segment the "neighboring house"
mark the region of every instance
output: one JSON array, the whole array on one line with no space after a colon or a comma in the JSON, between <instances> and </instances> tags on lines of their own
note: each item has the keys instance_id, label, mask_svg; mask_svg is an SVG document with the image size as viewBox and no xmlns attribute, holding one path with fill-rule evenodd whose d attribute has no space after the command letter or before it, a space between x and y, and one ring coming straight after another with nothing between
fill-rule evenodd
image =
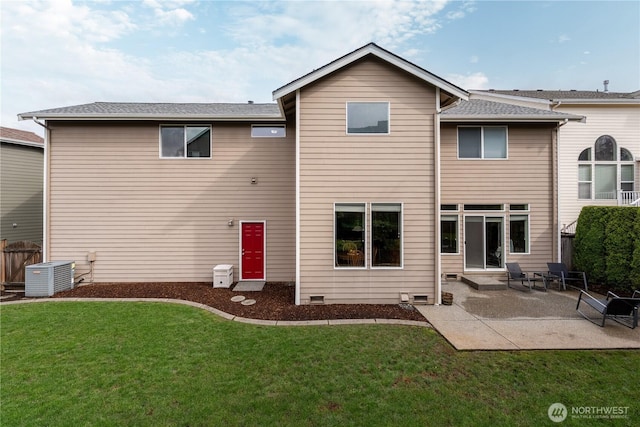
<instances>
[{"instance_id":1,"label":"neighboring house","mask_svg":"<svg viewBox=\"0 0 640 427\"><path fill-rule=\"evenodd\" d=\"M622 205L637 204L640 197L640 91L629 93L608 92L605 84L605 91L502 90L472 91L471 97L534 107L572 114L586 116L585 124L570 122L562 126L559 133L561 142L558 146L560 223L564 231L571 233L575 230L575 223L583 206L592 205Z\"/></svg>"},{"instance_id":2,"label":"neighboring house","mask_svg":"<svg viewBox=\"0 0 640 427\"><path fill-rule=\"evenodd\" d=\"M42 245L43 237L43 147L43 138L31 132L4 127L0 127L0 239L5 240L9 243L20 241L30 241Z\"/></svg>"},{"instance_id":3,"label":"neighboring house","mask_svg":"<svg viewBox=\"0 0 640 427\"><path fill-rule=\"evenodd\" d=\"M272 93L276 104L166 104L98 103L25 113L19 117L47 120L47 233L44 259L84 261L94 252L96 282L209 281L215 264L234 264L234 279L296 282L296 303L396 303L401 301L438 303L442 274L503 274L506 260L519 261L524 268L544 269L545 262L559 258L555 158L558 124L581 116L494 102L468 100L468 92L371 43L348 54L280 88Z\"/></svg>"}]
</instances>

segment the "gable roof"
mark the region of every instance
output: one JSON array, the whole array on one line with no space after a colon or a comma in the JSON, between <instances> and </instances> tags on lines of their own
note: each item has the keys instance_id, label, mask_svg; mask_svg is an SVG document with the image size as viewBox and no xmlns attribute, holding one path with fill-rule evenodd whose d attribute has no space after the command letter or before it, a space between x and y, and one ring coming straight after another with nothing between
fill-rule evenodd
<instances>
[{"instance_id":1,"label":"gable roof","mask_svg":"<svg viewBox=\"0 0 640 427\"><path fill-rule=\"evenodd\" d=\"M301 88L338 70L353 63L358 60L368 55L373 55L443 90L460 99L468 99L468 92L453 84L402 58L380 47L374 43L370 43L331 62L322 67L311 72L273 91L273 99L277 100L296 91Z\"/></svg>"},{"instance_id":2,"label":"gable roof","mask_svg":"<svg viewBox=\"0 0 640 427\"><path fill-rule=\"evenodd\" d=\"M39 147L43 147L44 139L32 132L12 128L2 127L0 125L0 141L10 143L21 145L25 145Z\"/></svg>"},{"instance_id":3,"label":"gable roof","mask_svg":"<svg viewBox=\"0 0 640 427\"><path fill-rule=\"evenodd\" d=\"M513 97L520 98L530 98L548 101L551 103L563 102L568 103L595 103L604 104L608 103L623 104L640 104L640 91L627 93L622 92L587 91L581 90L499 90L492 89L486 90L469 91L473 93L479 93L491 95L508 99Z\"/></svg>"},{"instance_id":4,"label":"gable roof","mask_svg":"<svg viewBox=\"0 0 640 427\"><path fill-rule=\"evenodd\" d=\"M22 113L17 116L21 119L39 118L48 120L55 119L133 120L150 119L173 120L236 120L240 121L249 120L264 120L275 121L284 120L277 104L273 103L258 104L254 103L129 103L107 102L97 102L93 103Z\"/></svg>"},{"instance_id":5,"label":"gable roof","mask_svg":"<svg viewBox=\"0 0 640 427\"><path fill-rule=\"evenodd\" d=\"M457 105L442 111L441 118L441 122L506 122L510 121L525 122L559 122L567 120L576 121L582 121L585 117L543 109L533 108L498 102L476 99L472 99L468 101L460 101Z\"/></svg>"}]
</instances>

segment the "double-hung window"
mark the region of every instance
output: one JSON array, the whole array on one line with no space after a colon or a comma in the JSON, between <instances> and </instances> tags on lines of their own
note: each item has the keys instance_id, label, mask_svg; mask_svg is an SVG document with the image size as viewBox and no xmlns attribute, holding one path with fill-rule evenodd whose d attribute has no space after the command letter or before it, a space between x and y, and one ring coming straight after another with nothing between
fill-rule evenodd
<instances>
[{"instance_id":1,"label":"double-hung window","mask_svg":"<svg viewBox=\"0 0 640 427\"><path fill-rule=\"evenodd\" d=\"M458 158L463 159L507 159L507 127L501 126L462 126L458 128Z\"/></svg>"},{"instance_id":2,"label":"double-hung window","mask_svg":"<svg viewBox=\"0 0 640 427\"><path fill-rule=\"evenodd\" d=\"M347 134L390 134L389 122L390 118L390 106L389 102L347 102Z\"/></svg>"},{"instance_id":3,"label":"double-hung window","mask_svg":"<svg viewBox=\"0 0 640 427\"><path fill-rule=\"evenodd\" d=\"M164 125L160 127L160 154L162 158L211 158L211 126L182 125Z\"/></svg>"}]
</instances>

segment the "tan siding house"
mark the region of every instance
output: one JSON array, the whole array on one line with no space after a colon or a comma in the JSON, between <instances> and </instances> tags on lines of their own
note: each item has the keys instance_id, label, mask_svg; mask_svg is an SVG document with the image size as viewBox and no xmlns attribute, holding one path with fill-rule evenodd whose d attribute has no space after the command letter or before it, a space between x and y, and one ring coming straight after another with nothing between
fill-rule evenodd
<instances>
[{"instance_id":1,"label":"tan siding house","mask_svg":"<svg viewBox=\"0 0 640 427\"><path fill-rule=\"evenodd\" d=\"M94 282L141 282L152 281L211 282L214 265L233 264L234 279L296 282L296 304L333 303L439 303L442 273L504 275L506 260L518 261L526 268L537 268L554 257L557 245L556 130L558 123L578 117L531 107L470 100L466 91L371 43L273 91L274 104L147 104L97 103L21 114L21 118L40 118L48 122L45 255L48 260L73 259L86 269L92 266Z\"/></svg>"},{"instance_id":2,"label":"tan siding house","mask_svg":"<svg viewBox=\"0 0 640 427\"><path fill-rule=\"evenodd\" d=\"M137 122L112 123L96 122L55 122L50 125L49 152L49 213L47 250L53 260L76 260L80 268L87 264L87 254L96 253L94 276L95 282L206 282L212 280L212 268L218 264L239 265L239 221L264 221L266 225L266 254L268 261L265 279L273 281L291 281L294 277L294 209L293 138L251 138L251 125L246 123L202 123L212 128L212 158L161 159L159 153L159 130L161 123ZM240 271L236 268L234 279L240 279ZM287 128L288 135L295 135L295 129Z\"/></svg>"},{"instance_id":3,"label":"tan siding house","mask_svg":"<svg viewBox=\"0 0 640 427\"><path fill-rule=\"evenodd\" d=\"M397 302L401 292L428 296L429 300L434 299L435 245L434 145L433 118L436 107L434 88L376 58L361 60L300 90L299 112L300 118L300 275L305 278L300 297L303 304L310 302L311 296L322 296L325 303L365 302L376 303ZM372 232L371 203L400 203L402 211L401 263L397 266L375 270L372 261L373 252L370 240ZM363 259L362 268L342 268L336 257L334 237L334 205L342 203L362 203L365 210L364 244L361 250ZM347 134L347 102L389 102L389 134Z\"/></svg>"},{"instance_id":4,"label":"tan siding house","mask_svg":"<svg viewBox=\"0 0 640 427\"><path fill-rule=\"evenodd\" d=\"M553 184L554 171L553 154L555 147L556 125L505 124L508 140L508 156L504 159L459 159L457 150L458 126L446 124L442 127L441 170L442 204L456 207L441 212L442 216L455 221L458 235L456 250L442 254L442 268L444 274L463 274L483 272L494 274L504 270L505 262L517 262L528 271L546 271L546 263L556 258L556 233L553 226L555 207ZM480 239L486 244L473 247L471 239ZM522 230L511 226L513 221L522 224ZM476 248L479 252L477 258L468 252ZM525 236L511 236L511 232L518 233L524 231ZM478 258L483 258L484 266L477 263ZM473 229L484 225L485 231ZM489 254L486 243L492 248Z\"/></svg>"}]
</instances>

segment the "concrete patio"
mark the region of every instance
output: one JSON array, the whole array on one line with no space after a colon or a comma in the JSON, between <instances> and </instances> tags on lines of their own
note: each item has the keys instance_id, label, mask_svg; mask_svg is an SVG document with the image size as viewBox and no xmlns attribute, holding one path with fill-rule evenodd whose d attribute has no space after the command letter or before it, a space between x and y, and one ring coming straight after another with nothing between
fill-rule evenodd
<instances>
[{"instance_id":1,"label":"concrete patio","mask_svg":"<svg viewBox=\"0 0 640 427\"><path fill-rule=\"evenodd\" d=\"M416 306L439 333L458 350L522 350L545 349L640 349L640 327L632 330L612 320L607 320L604 327L591 323L575 311L579 292L574 290L562 291L552 290L546 291L521 291L514 289L487 291L479 291L462 282L443 282L442 291L454 294L453 306Z\"/></svg>"}]
</instances>

